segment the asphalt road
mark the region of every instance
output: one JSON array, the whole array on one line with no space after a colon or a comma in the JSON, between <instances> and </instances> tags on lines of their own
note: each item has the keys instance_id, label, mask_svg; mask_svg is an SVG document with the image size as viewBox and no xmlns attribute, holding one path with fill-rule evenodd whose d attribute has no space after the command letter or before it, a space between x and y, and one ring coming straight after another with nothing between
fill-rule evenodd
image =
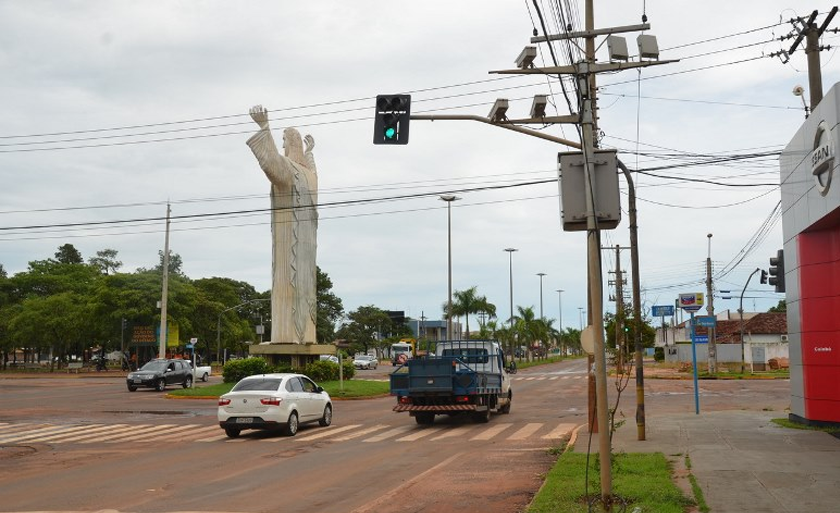
<instances>
[{"instance_id":1,"label":"asphalt road","mask_svg":"<svg viewBox=\"0 0 840 513\"><path fill-rule=\"evenodd\" d=\"M127 392L123 378L98 376L25 379L0 378L0 392L4 405L0 418L0 511L80 511L163 512L188 511L239 512L460 512L466 509L494 513L523 511L555 459L548 452L586 420L587 383L585 361L579 360L525 369L515 376L513 408L509 415L496 415L485 425L459 418L437 417L434 426L419 426L406 414L392 413L393 397L335 402L333 425L328 428L305 427L294 437L246 431L240 439L228 440L215 422L216 402L196 399L169 399L154 391ZM789 403L789 382L779 381L705 381L700 384L701 412L716 409L759 409L783 411ZM646 383L646 407L649 415L694 411L693 382L649 379ZM632 423L635 408L633 383L623 393L618 411ZM359 377L384 377L387 368L361 372Z\"/></svg>"}]
</instances>

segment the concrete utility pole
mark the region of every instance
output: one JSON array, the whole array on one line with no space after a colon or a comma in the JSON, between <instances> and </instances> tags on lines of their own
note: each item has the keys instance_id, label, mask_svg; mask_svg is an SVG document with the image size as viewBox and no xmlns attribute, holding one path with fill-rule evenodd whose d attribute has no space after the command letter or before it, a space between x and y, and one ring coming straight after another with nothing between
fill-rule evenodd
<instances>
[{"instance_id":1,"label":"concrete utility pole","mask_svg":"<svg viewBox=\"0 0 840 513\"><path fill-rule=\"evenodd\" d=\"M707 291L706 295L707 307L707 315L714 317L713 294L712 268L711 257L711 239L713 235L709 232L708 236L708 254L706 262L706 281ZM716 331L713 326L708 329L708 372L713 375L717 372L716 365Z\"/></svg>"},{"instance_id":2,"label":"concrete utility pole","mask_svg":"<svg viewBox=\"0 0 840 513\"><path fill-rule=\"evenodd\" d=\"M160 335L159 352L159 358L163 359L166 355L167 337L167 308L168 288L169 254L170 213L171 209L169 203L167 203L167 208L164 252L162 262L162 287L161 310Z\"/></svg>"},{"instance_id":3,"label":"concrete utility pole","mask_svg":"<svg viewBox=\"0 0 840 513\"><path fill-rule=\"evenodd\" d=\"M626 345L624 334L625 317L624 306L623 278L621 267L621 257L620 252L622 248L618 244L615 247L616 256L615 275L615 282L616 292L615 298L616 308L615 337L618 355L618 359L617 370L619 374L624 372Z\"/></svg>"},{"instance_id":4,"label":"concrete utility pole","mask_svg":"<svg viewBox=\"0 0 840 513\"><path fill-rule=\"evenodd\" d=\"M539 276L540 282L540 319L544 319L543 306L543 277L547 275L548 274L544 273L541 272L536 274Z\"/></svg>"},{"instance_id":5,"label":"concrete utility pole","mask_svg":"<svg viewBox=\"0 0 840 513\"><path fill-rule=\"evenodd\" d=\"M821 101L823 94L819 51L832 48L828 46L819 46L819 40L838 11L838 7L834 6L818 28L816 18L819 13L815 9L807 19L802 17L791 19L791 23L794 27L794 32L780 38L782 40L796 38L789 49L770 54L771 57L780 57L783 63L787 63L790 57L798 48L804 38L806 42L805 49L809 73L810 108L812 112Z\"/></svg>"}]
</instances>

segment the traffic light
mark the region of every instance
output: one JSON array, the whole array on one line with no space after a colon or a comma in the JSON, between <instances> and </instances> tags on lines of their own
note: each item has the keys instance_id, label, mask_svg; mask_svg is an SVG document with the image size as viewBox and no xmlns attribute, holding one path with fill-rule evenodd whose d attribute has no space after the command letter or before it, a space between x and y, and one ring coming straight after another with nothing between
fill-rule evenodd
<instances>
[{"instance_id":1,"label":"traffic light","mask_svg":"<svg viewBox=\"0 0 840 513\"><path fill-rule=\"evenodd\" d=\"M777 251L777 257L770 257L770 266L768 283L775 286L775 292L785 292L785 273L784 254L784 250L781 249Z\"/></svg>"},{"instance_id":2,"label":"traffic light","mask_svg":"<svg viewBox=\"0 0 840 513\"><path fill-rule=\"evenodd\" d=\"M374 134L374 144L399 144L403 145L408 144L411 95L378 95L376 101L376 108Z\"/></svg>"},{"instance_id":3,"label":"traffic light","mask_svg":"<svg viewBox=\"0 0 840 513\"><path fill-rule=\"evenodd\" d=\"M768 275L767 271L763 270L761 270L760 281L761 284L767 284L768 280Z\"/></svg>"}]
</instances>

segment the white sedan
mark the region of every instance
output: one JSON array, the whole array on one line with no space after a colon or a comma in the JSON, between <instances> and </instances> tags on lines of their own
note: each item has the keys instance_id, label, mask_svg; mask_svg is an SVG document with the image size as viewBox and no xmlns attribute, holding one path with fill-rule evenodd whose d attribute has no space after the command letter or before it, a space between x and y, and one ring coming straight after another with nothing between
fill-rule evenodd
<instances>
[{"instance_id":1,"label":"white sedan","mask_svg":"<svg viewBox=\"0 0 840 513\"><path fill-rule=\"evenodd\" d=\"M289 436L295 436L301 423L317 422L322 426L329 426L332 421L332 406L329 394L307 377L299 374L282 373L248 376L239 381L229 393L223 395L219 398L217 416L220 425L228 437L237 438L242 430L251 429L279 429Z\"/></svg>"},{"instance_id":2,"label":"white sedan","mask_svg":"<svg viewBox=\"0 0 840 513\"><path fill-rule=\"evenodd\" d=\"M376 369L378 365L378 361L375 357L368 355L359 355L354 359L353 363L355 368L360 369Z\"/></svg>"}]
</instances>

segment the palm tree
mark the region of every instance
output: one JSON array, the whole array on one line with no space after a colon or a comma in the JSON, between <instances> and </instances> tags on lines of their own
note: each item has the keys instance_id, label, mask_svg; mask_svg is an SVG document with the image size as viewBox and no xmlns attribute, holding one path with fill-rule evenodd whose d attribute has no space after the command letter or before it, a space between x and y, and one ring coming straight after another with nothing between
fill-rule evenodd
<instances>
[{"instance_id":1,"label":"palm tree","mask_svg":"<svg viewBox=\"0 0 840 513\"><path fill-rule=\"evenodd\" d=\"M514 316L514 320L513 329L520 345L524 345L529 351L533 344L540 339L543 334L541 324L535 315L533 307L527 307L517 306L518 315Z\"/></svg>"},{"instance_id":2,"label":"palm tree","mask_svg":"<svg viewBox=\"0 0 840 513\"><path fill-rule=\"evenodd\" d=\"M444 312L447 317L457 317L464 316L466 327L466 338L470 339L469 316L482 312L488 314L491 318L495 316L496 309L494 304L488 302L486 297L477 295L477 287L474 286L467 289L453 292L454 299L451 312L447 311L448 304L444 304Z\"/></svg>"}]
</instances>

